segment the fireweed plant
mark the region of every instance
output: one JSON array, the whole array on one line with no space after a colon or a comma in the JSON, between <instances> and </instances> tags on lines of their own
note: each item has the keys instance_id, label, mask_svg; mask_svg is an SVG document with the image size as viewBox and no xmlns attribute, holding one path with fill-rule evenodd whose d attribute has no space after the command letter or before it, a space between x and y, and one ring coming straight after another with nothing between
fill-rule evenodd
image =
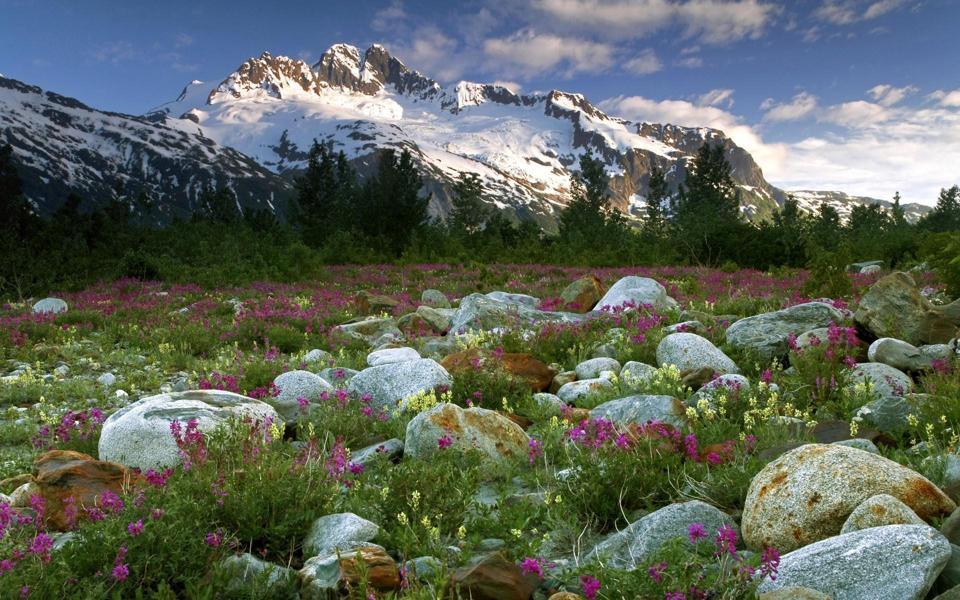
<instances>
[{"instance_id":1,"label":"fireweed plant","mask_svg":"<svg viewBox=\"0 0 960 600\"><path fill-rule=\"evenodd\" d=\"M74 292L50 292L69 303L68 313L33 315L27 303L0 305L0 480L0 492L11 495L44 451L72 449L96 457L100 428L111 412L138 399L173 389L220 389L270 401L276 376L291 369L332 370L332 391L304 399L294 423L238 421L205 433L187 420L171 427L181 464L139 473L119 495L103 494L90 504L67 498L62 507L35 494L0 502L0 598L218 598L293 597L297 583L282 577L280 587L269 587L269 573L240 587L223 560L244 552L279 568L300 569L309 558L302 544L316 517L351 511L379 525L378 543L402 566L399 590L373 590L364 567L344 594L360 600L457 598L453 573L496 551L547 594L564 589L589 599L648 598L752 598L759 579L777 576L776 548L748 554L733 532L694 528L628 572L585 560L588 550L615 530L673 502L700 499L738 518L751 479L783 446L814 441L817 422L838 420L854 434L871 426L858 411L878 398L874 388L850 379L851 364L865 360L866 342L855 336L849 320L831 325L819 341L789 349L775 361L763 361L725 346L724 328L735 319L808 301L805 271L730 271L670 267L590 269L535 265L439 265L334 266L315 282L218 287L121 280ZM500 289L537 296L544 310L563 310L560 293L571 281L591 273L608 285L626 275L650 276L661 282L680 305L670 310L641 306L603 311L579 323L510 324L499 330L443 338L453 352L472 348L485 358L455 374L452 387L420 391L400 406L377 407L369 397L348 393L346 370L365 368L368 342L336 326L369 316L391 320L417 310L421 289L440 289L454 302L472 293ZM749 387L719 385L697 397L676 366L617 373L606 390L575 400L575 406L536 403L529 382L511 375L496 359L506 353L525 353L559 371L570 371L582 360L602 355L656 366L656 350L668 324L698 320L700 333L730 355L749 379ZM916 394L903 397L909 410L881 453L942 483L945 455L958 450L960 376L952 358L914 376ZM499 411L522 423L530 440L520 455L496 463L461 446L456 431L438 432L433 456L423 461L388 453L391 439L403 440L410 419L441 402ZM608 400L635 394L669 395L684 404L670 422L619 424L591 416L589 410ZM852 295L833 299L839 308L851 307L878 276L851 276ZM407 330L408 342L428 357L433 334L418 326ZM47 517L60 509L70 522L67 531L53 531ZM381 298L371 311L359 307L361 290ZM409 561L433 556L433 568L419 574ZM326 351L319 362L307 363L305 354L315 347ZM97 379L108 372L117 380L108 386ZM361 460L359 451L382 446ZM922 275L921 286L938 286Z\"/></svg>"}]
</instances>

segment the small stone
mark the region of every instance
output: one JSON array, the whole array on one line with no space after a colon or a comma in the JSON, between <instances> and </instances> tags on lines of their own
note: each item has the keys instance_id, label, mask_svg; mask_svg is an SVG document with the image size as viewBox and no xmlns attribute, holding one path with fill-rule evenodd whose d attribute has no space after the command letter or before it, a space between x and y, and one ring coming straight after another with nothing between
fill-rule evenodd
<instances>
[{"instance_id":1,"label":"small stone","mask_svg":"<svg viewBox=\"0 0 960 600\"><path fill-rule=\"evenodd\" d=\"M577 401L614 388L610 380L606 378L595 378L593 379L581 380L573 381L564 385L558 389L556 394L564 403L574 405Z\"/></svg>"},{"instance_id":2,"label":"small stone","mask_svg":"<svg viewBox=\"0 0 960 600\"><path fill-rule=\"evenodd\" d=\"M621 370L621 366L619 362L611 358L593 358L578 364L575 368L577 379L582 380L597 378L602 371L612 371L618 374Z\"/></svg>"},{"instance_id":3,"label":"small stone","mask_svg":"<svg viewBox=\"0 0 960 600\"><path fill-rule=\"evenodd\" d=\"M379 533L379 526L352 513L340 513L322 516L314 521L303 543L303 549L305 556L316 556L332 554L335 550L339 549L343 552L353 544L368 542L374 539Z\"/></svg>"},{"instance_id":4,"label":"small stone","mask_svg":"<svg viewBox=\"0 0 960 600\"><path fill-rule=\"evenodd\" d=\"M107 372L101 375L97 380L100 385L107 388L111 387L115 384L116 380L116 376L112 373Z\"/></svg>"},{"instance_id":5,"label":"small stone","mask_svg":"<svg viewBox=\"0 0 960 600\"><path fill-rule=\"evenodd\" d=\"M333 360L333 356L327 351L320 349L311 349L304 357L303 361L309 365L323 365L332 364Z\"/></svg>"},{"instance_id":6,"label":"small stone","mask_svg":"<svg viewBox=\"0 0 960 600\"><path fill-rule=\"evenodd\" d=\"M863 529L885 525L902 524L925 525L926 523L921 519L907 506L899 500L887 494L879 494L866 500L857 507L849 516L842 527L840 533L844 534Z\"/></svg>"}]
</instances>

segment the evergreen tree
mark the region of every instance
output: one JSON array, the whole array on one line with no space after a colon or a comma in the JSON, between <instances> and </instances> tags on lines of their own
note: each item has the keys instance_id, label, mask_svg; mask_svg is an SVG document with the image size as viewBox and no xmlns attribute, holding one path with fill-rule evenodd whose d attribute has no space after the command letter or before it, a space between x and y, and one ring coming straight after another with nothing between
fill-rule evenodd
<instances>
[{"instance_id":1,"label":"evergreen tree","mask_svg":"<svg viewBox=\"0 0 960 600\"><path fill-rule=\"evenodd\" d=\"M422 179L410 153L406 149L398 156L393 149L382 151L376 175L367 180L363 188L358 210L361 231L394 255L399 256L417 230L427 222L429 197L421 197Z\"/></svg>"},{"instance_id":2,"label":"evergreen tree","mask_svg":"<svg viewBox=\"0 0 960 600\"><path fill-rule=\"evenodd\" d=\"M734 259L739 245L738 238L745 233L746 224L740 221L740 193L732 178L731 167L725 156L723 145L704 144L699 150L678 196L674 218L678 243L684 250L689 260L697 264L716 265L725 260Z\"/></svg>"},{"instance_id":3,"label":"evergreen tree","mask_svg":"<svg viewBox=\"0 0 960 600\"><path fill-rule=\"evenodd\" d=\"M450 218L450 228L453 235L470 236L480 231L491 217L494 211L482 201L482 185L478 174L462 172L454 187L451 201L452 207Z\"/></svg>"},{"instance_id":4,"label":"evergreen tree","mask_svg":"<svg viewBox=\"0 0 960 600\"><path fill-rule=\"evenodd\" d=\"M904 210L901 205L901 196L898 190L894 195L892 208L891 209L891 215L893 223L896 227L901 227L907 224Z\"/></svg>"},{"instance_id":5,"label":"evergreen tree","mask_svg":"<svg viewBox=\"0 0 960 600\"><path fill-rule=\"evenodd\" d=\"M806 262L805 244L808 233L808 219L800 211L798 202L792 195L788 195L782 208L774 213L772 221L772 239L778 247L779 253L778 257L784 265L795 267L802 267Z\"/></svg>"},{"instance_id":6,"label":"evergreen tree","mask_svg":"<svg viewBox=\"0 0 960 600\"><path fill-rule=\"evenodd\" d=\"M580 170L571 176L572 200L560 215L559 232L564 240L572 243L576 240L589 245L603 241L604 232L608 219L608 180L604 165L599 159L595 159L588 151L580 157Z\"/></svg>"},{"instance_id":7,"label":"evergreen tree","mask_svg":"<svg viewBox=\"0 0 960 600\"><path fill-rule=\"evenodd\" d=\"M841 219L836 209L824 202L822 202L815 217L811 223L810 242L819 248L829 250L835 249L841 241L842 227Z\"/></svg>"},{"instance_id":8,"label":"evergreen tree","mask_svg":"<svg viewBox=\"0 0 960 600\"><path fill-rule=\"evenodd\" d=\"M960 186L955 185L950 188L941 189L935 208L921 220L920 227L928 231L937 232L956 231L960 230Z\"/></svg>"},{"instance_id":9,"label":"evergreen tree","mask_svg":"<svg viewBox=\"0 0 960 600\"><path fill-rule=\"evenodd\" d=\"M651 172L648 184L648 192L646 200L646 211L645 230L655 237L661 237L665 229L666 219L665 203L669 202L669 188L663 170L655 166Z\"/></svg>"},{"instance_id":10,"label":"evergreen tree","mask_svg":"<svg viewBox=\"0 0 960 600\"><path fill-rule=\"evenodd\" d=\"M341 167L332 155L329 147L314 140L309 153L306 171L296 182L297 192L297 206L302 236L305 242L314 246L320 246L331 231L337 210L338 199L342 193L337 184L337 172Z\"/></svg>"},{"instance_id":11,"label":"evergreen tree","mask_svg":"<svg viewBox=\"0 0 960 600\"><path fill-rule=\"evenodd\" d=\"M238 207L236 195L228 186L216 189L208 185L202 192L199 200L200 208L199 219L219 224L233 224L240 220L242 213Z\"/></svg>"}]
</instances>

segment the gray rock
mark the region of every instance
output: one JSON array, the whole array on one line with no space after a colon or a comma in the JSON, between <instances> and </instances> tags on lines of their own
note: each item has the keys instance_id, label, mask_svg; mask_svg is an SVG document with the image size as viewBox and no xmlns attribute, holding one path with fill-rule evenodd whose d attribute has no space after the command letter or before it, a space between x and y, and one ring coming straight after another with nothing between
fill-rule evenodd
<instances>
[{"instance_id":1,"label":"gray rock","mask_svg":"<svg viewBox=\"0 0 960 600\"><path fill-rule=\"evenodd\" d=\"M432 390L441 386L450 387L453 383L451 376L440 364L431 359L415 360L376 366L365 369L352 378L347 387L348 391L359 396L370 394L372 401L370 406L376 410L383 408L391 409L402 404L404 400L420 392Z\"/></svg>"},{"instance_id":2,"label":"gray rock","mask_svg":"<svg viewBox=\"0 0 960 600\"><path fill-rule=\"evenodd\" d=\"M951 556L947 563L939 575L935 583L934 590L945 592L960 586L960 549L957 545L951 544Z\"/></svg>"},{"instance_id":3,"label":"gray rock","mask_svg":"<svg viewBox=\"0 0 960 600\"><path fill-rule=\"evenodd\" d=\"M312 349L304 356L304 362L309 365L328 365L333 364L333 356L327 351L320 349Z\"/></svg>"},{"instance_id":4,"label":"gray rock","mask_svg":"<svg viewBox=\"0 0 960 600\"><path fill-rule=\"evenodd\" d=\"M405 562L403 566L409 580L428 581L432 581L438 574L442 573L443 564L440 559L430 556L423 556Z\"/></svg>"},{"instance_id":5,"label":"gray rock","mask_svg":"<svg viewBox=\"0 0 960 600\"><path fill-rule=\"evenodd\" d=\"M718 377L706 383L684 403L688 406L696 407L701 399L705 399L711 402L711 406L715 406L714 399L722 394L731 402L736 401L741 395L745 398L750 392L750 384L749 379L741 375L735 374L726 374Z\"/></svg>"},{"instance_id":6,"label":"gray rock","mask_svg":"<svg viewBox=\"0 0 960 600\"><path fill-rule=\"evenodd\" d=\"M702 333L707 328L700 321L694 320L689 320L667 326L663 329L667 333L680 333L684 332L693 333Z\"/></svg>"},{"instance_id":7,"label":"gray rock","mask_svg":"<svg viewBox=\"0 0 960 600\"><path fill-rule=\"evenodd\" d=\"M267 403L237 394L215 390L196 390L151 396L133 403L110 415L103 425L98 446L98 455L100 459L138 468L143 471L174 466L180 463L179 450L171 433L170 424L175 420L180 422L185 430L190 419L196 419L200 431L207 433L230 421L247 417L259 422L278 422L280 418L275 409Z\"/></svg>"},{"instance_id":8,"label":"gray rock","mask_svg":"<svg viewBox=\"0 0 960 600\"><path fill-rule=\"evenodd\" d=\"M785 355L788 350L788 339L791 334L796 335L820 327L825 327L831 323L841 323L844 315L831 305L820 302L810 302L792 306L778 311L766 313L738 320L726 330L726 340L730 345L743 351L753 352L763 360L768 360Z\"/></svg>"},{"instance_id":9,"label":"gray rock","mask_svg":"<svg viewBox=\"0 0 960 600\"><path fill-rule=\"evenodd\" d=\"M355 554L359 551L362 557L360 560L365 563L372 557L380 563L386 555L384 549L376 544L368 543L356 543L340 549L340 554L334 553L312 557L305 561L304 565L298 572L298 578L300 582L300 597L304 600L326 600L342 597L341 590L351 584L356 585L358 581L351 581L346 569L342 568L340 563L341 557L356 562ZM376 566L383 567L382 563Z\"/></svg>"},{"instance_id":10,"label":"gray rock","mask_svg":"<svg viewBox=\"0 0 960 600\"><path fill-rule=\"evenodd\" d=\"M436 308L450 308L451 304L448 298L441 291L434 289L427 289L422 292L421 297L421 303L424 305Z\"/></svg>"},{"instance_id":11,"label":"gray rock","mask_svg":"<svg viewBox=\"0 0 960 600\"><path fill-rule=\"evenodd\" d=\"M850 385L870 380L873 390L882 397L902 397L913 390L913 382L909 376L895 368L881 363L859 363L849 372Z\"/></svg>"},{"instance_id":12,"label":"gray rock","mask_svg":"<svg viewBox=\"0 0 960 600\"><path fill-rule=\"evenodd\" d=\"M880 454L878 447L870 440L863 438L853 438L851 439L838 441L831 443L838 445L854 448L878 455Z\"/></svg>"},{"instance_id":13,"label":"gray rock","mask_svg":"<svg viewBox=\"0 0 960 600\"><path fill-rule=\"evenodd\" d=\"M63 364L54 368L53 373L56 376L60 378L65 378L70 372L70 366Z\"/></svg>"},{"instance_id":14,"label":"gray rock","mask_svg":"<svg viewBox=\"0 0 960 600\"><path fill-rule=\"evenodd\" d=\"M855 411L854 416L870 427L884 433L893 434L901 434L910 428L908 417L914 410L909 399L911 395L906 396L886 395L869 402Z\"/></svg>"},{"instance_id":15,"label":"gray rock","mask_svg":"<svg viewBox=\"0 0 960 600\"><path fill-rule=\"evenodd\" d=\"M936 306L920 293L913 278L908 273L896 272L882 278L872 285L860 300L854 318L858 325L878 338L893 337L915 345L946 342L955 335L960 321L960 306L957 302L944 306Z\"/></svg>"},{"instance_id":16,"label":"gray rock","mask_svg":"<svg viewBox=\"0 0 960 600\"><path fill-rule=\"evenodd\" d=\"M591 358L576 365L575 370L578 379L582 380L596 378L604 371L611 371L618 374L621 370L621 366L619 362L612 358Z\"/></svg>"},{"instance_id":17,"label":"gray rock","mask_svg":"<svg viewBox=\"0 0 960 600\"><path fill-rule=\"evenodd\" d=\"M402 455L404 448L404 441L392 437L391 439L365 447L351 454L351 462L363 465L372 462L381 456L386 456L392 459Z\"/></svg>"},{"instance_id":18,"label":"gray rock","mask_svg":"<svg viewBox=\"0 0 960 600\"><path fill-rule=\"evenodd\" d=\"M879 494L869 498L856 507L844 523L839 533L844 534L872 527L900 524L911 525L927 525L909 507L896 498L887 494Z\"/></svg>"},{"instance_id":19,"label":"gray rock","mask_svg":"<svg viewBox=\"0 0 960 600\"><path fill-rule=\"evenodd\" d=\"M113 373L107 372L98 377L97 381L101 386L109 388L113 386L116 381L116 377Z\"/></svg>"},{"instance_id":20,"label":"gray rock","mask_svg":"<svg viewBox=\"0 0 960 600\"><path fill-rule=\"evenodd\" d=\"M68 305L64 300L52 297L48 297L36 302L32 307L33 314L50 313L57 314L65 312L68 310Z\"/></svg>"},{"instance_id":21,"label":"gray rock","mask_svg":"<svg viewBox=\"0 0 960 600\"><path fill-rule=\"evenodd\" d=\"M636 424L644 424L650 421L655 421L672 425L679 428L685 425L685 408L682 402L670 396L660 395L635 395L603 403L590 411L590 417L595 419L600 418L609 420L619 425Z\"/></svg>"},{"instance_id":22,"label":"gray rock","mask_svg":"<svg viewBox=\"0 0 960 600\"><path fill-rule=\"evenodd\" d=\"M336 388L346 386L349 382L359 371L352 369L341 367L331 367L323 369L319 372L319 376Z\"/></svg>"},{"instance_id":23,"label":"gray rock","mask_svg":"<svg viewBox=\"0 0 960 600\"><path fill-rule=\"evenodd\" d=\"M674 309L678 307L678 303L666 293L666 289L658 282L650 278L635 276L626 276L617 281L596 304L596 310L614 309L627 305L635 307L649 305L659 310Z\"/></svg>"},{"instance_id":24,"label":"gray rock","mask_svg":"<svg viewBox=\"0 0 960 600\"><path fill-rule=\"evenodd\" d=\"M847 266L847 271L854 273L862 273L862 270L867 267L874 266L882 267L884 261L880 260L871 260L869 261L865 261L853 263Z\"/></svg>"},{"instance_id":25,"label":"gray rock","mask_svg":"<svg viewBox=\"0 0 960 600\"><path fill-rule=\"evenodd\" d=\"M758 596L758 600L833 600L828 596L818 591L806 587L798 586L790 586L779 589L766 592Z\"/></svg>"},{"instance_id":26,"label":"gray rock","mask_svg":"<svg viewBox=\"0 0 960 600\"><path fill-rule=\"evenodd\" d=\"M657 371L655 367L636 361L629 361L623 365L620 373L620 379L622 384L632 389L640 388L649 382Z\"/></svg>"},{"instance_id":27,"label":"gray rock","mask_svg":"<svg viewBox=\"0 0 960 600\"><path fill-rule=\"evenodd\" d=\"M882 271L882 266L874 264L875 265L868 265L861 268L859 272L861 274L871 274L878 273Z\"/></svg>"},{"instance_id":28,"label":"gray rock","mask_svg":"<svg viewBox=\"0 0 960 600\"><path fill-rule=\"evenodd\" d=\"M709 537L715 536L717 531L725 525L736 528L733 518L714 507L703 502L695 500L687 502L671 504L639 519L624 529L609 536L600 542L587 553L585 561L601 560L609 568L631 570L643 565L650 556L662 547L664 543L675 538L685 538L689 535L687 529L691 523L699 523L704 526Z\"/></svg>"},{"instance_id":29,"label":"gray rock","mask_svg":"<svg viewBox=\"0 0 960 600\"><path fill-rule=\"evenodd\" d=\"M398 339L402 339L403 335L398 328L395 319L388 317L369 317L360 319L334 327L333 330L343 334L350 338L360 340L368 343L381 338L386 335L390 335L394 336Z\"/></svg>"},{"instance_id":30,"label":"gray rock","mask_svg":"<svg viewBox=\"0 0 960 600\"><path fill-rule=\"evenodd\" d=\"M366 360L368 365L372 367L388 364L417 360L421 358L420 354L413 348L403 347L398 348L389 348L375 351L368 354Z\"/></svg>"},{"instance_id":31,"label":"gray rock","mask_svg":"<svg viewBox=\"0 0 960 600\"><path fill-rule=\"evenodd\" d=\"M540 303L540 299L526 294L511 293L500 291L495 291L486 294L487 297L501 303L525 306L531 308L536 308Z\"/></svg>"},{"instance_id":32,"label":"gray rock","mask_svg":"<svg viewBox=\"0 0 960 600\"><path fill-rule=\"evenodd\" d=\"M350 547L355 547L357 543L368 542L374 539L379 533L379 526L352 513L340 513L322 516L314 521L303 543L304 556L309 557L329 554L338 549L344 551Z\"/></svg>"},{"instance_id":33,"label":"gray rock","mask_svg":"<svg viewBox=\"0 0 960 600\"><path fill-rule=\"evenodd\" d=\"M863 501L879 494L889 494L907 505L925 521L952 511L956 505L940 489L920 474L883 457L850 447L831 444L807 444L787 452L763 468L751 482L744 505L741 524L747 548L758 551L767 546L772 546L785 553L838 534L847 518Z\"/></svg>"},{"instance_id":34,"label":"gray rock","mask_svg":"<svg viewBox=\"0 0 960 600\"><path fill-rule=\"evenodd\" d=\"M930 368L932 360L923 354L920 349L904 341L893 338L880 338L871 343L868 349L868 358L871 362L882 363L903 371L922 371Z\"/></svg>"},{"instance_id":35,"label":"gray rock","mask_svg":"<svg viewBox=\"0 0 960 600\"><path fill-rule=\"evenodd\" d=\"M294 597L296 581L296 572L286 567L263 561L248 553L243 553L238 555L231 555L223 560L223 567L232 576L227 588L234 592L245 591L249 593L270 595L270 597L285 597L277 594L285 594L290 598Z\"/></svg>"},{"instance_id":36,"label":"gray rock","mask_svg":"<svg viewBox=\"0 0 960 600\"><path fill-rule=\"evenodd\" d=\"M532 398L535 403L550 414L554 414L559 415L565 403L556 395L548 393L535 393Z\"/></svg>"},{"instance_id":37,"label":"gray rock","mask_svg":"<svg viewBox=\"0 0 960 600\"><path fill-rule=\"evenodd\" d=\"M761 593L789 586L803 586L823 592L835 600L874 600L878 599L919 600L924 597L951 556L950 544L935 530L927 526L913 525L890 525L866 529L830 538L782 555L776 581L764 580L757 591Z\"/></svg>"},{"instance_id":38,"label":"gray rock","mask_svg":"<svg viewBox=\"0 0 960 600\"><path fill-rule=\"evenodd\" d=\"M557 391L557 395L565 404L575 405L578 400L613 389L613 383L607 378L594 378L592 379L573 381L562 385Z\"/></svg>"},{"instance_id":39,"label":"gray rock","mask_svg":"<svg viewBox=\"0 0 960 600\"><path fill-rule=\"evenodd\" d=\"M725 354L708 340L698 335L690 333L674 333L663 338L658 345L656 353L658 363L661 367L667 365L675 365L681 372L694 369L709 368L721 374L736 373L740 372L736 364Z\"/></svg>"},{"instance_id":40,"label":"gray rock","mask_svg":"<svg viewBox=\"0 0 960 600\"><path fill-rule=\"evenodd\" d=\"M318 375L304 370L293 370L278 375L273 382L279 392L276 396L267 395L263 400L273 406L284 420L288 423L296 422L301 413L299 399L303 398L310 404L318 404L321 400L321 394L325 392L329 393L334 391L334 387Z\"/></svg>"},{"instance_id":41,"label":"gray rock","mask_svg":"<svg viewBox=\"0 0 960 600\"><path fill-rule=\"evenodd\" d=\"M796 344L798 349L804 349L828 343L829 327L819 327L808 331L807 331L797 336Z\"/></svg>"},{"instance_id":42,"label":"gray rock","mask_svg":"<svg viewBox=\"0 0 960 600\"><path fill-rule=\"evenodd\" d=\"M472 330L492 330L503 328L525 327L547 322L581 322L586 316L574 313L542 311L531 307L527 304L503 302L482 294L471 294L461 300L459 307L451 318L450 331L456 333Z\"/></svg>"},{"instance_id":43,"label":"gray rock","mask_svg":"<svg viewBox=\"0 0 960 600\"><path fill-rule=\"evenodd\" d=\"M446 403L437 405L415 416L407 425L405 443L405 456L417 459L426 459L438 452L453 450L461 451L476 450L494 460L513 460L527 455L529 438L520 426L497 412L476 407L465 409L453 404ZM451 445L447 450L440 447L439 440L445 436L451 439Z\"/></svg>"}]
</instances>

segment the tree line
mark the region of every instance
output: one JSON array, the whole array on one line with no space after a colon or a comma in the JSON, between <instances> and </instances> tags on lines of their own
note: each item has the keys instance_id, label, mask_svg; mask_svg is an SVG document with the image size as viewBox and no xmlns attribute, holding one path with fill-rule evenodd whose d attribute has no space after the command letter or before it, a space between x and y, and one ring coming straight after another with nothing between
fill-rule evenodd
<instances>
[{"instance_id":1,"label":"tree line","mask_svg":"<svg viewBox=\"0 0 960 600\"><path fill-rule=\"evenodd\" d=\"M649 177L644 219L639 223L629 221L610 205L609 179L603 162L584 153L571 180L572 199L559 215L557 235L548 235L532 220L513 221L491 206L478 175L465 172L450 188L450 212L442 219L430 219L422 175L409 149L381 151L371 173L362 178L342 153L315 142L283 221L271 212L241 210L230 188L203 190L190 217L160 226L155 219L157 207L144 193L130 199L120 188L94 212L80 212L81 198L71 193L51 218L39 218L23 195L11 146L0 147L0 262L0 297L21 298L57 289L77 289L101 279L124 277L188 281L211 285L269 279L285 281L318 277L326 264L391 262L465 262L544 263L601 266L669 264L690 264L726 268L812 267L819 273L834 273L852 260L881 259L893 268L926 259L949 273L957 250L960 242L960 187L943 189L932 212L916 223L907 222L897 195L890 211L874 205L855 205L845 223L833 207L823 203L814 215L804 214L792 197L768 221L748 222L740 207L741 199L722 146L706 144L695 154L678 189L671 191L664 172L655 168Z\"/></svg>"}]
</instances>

